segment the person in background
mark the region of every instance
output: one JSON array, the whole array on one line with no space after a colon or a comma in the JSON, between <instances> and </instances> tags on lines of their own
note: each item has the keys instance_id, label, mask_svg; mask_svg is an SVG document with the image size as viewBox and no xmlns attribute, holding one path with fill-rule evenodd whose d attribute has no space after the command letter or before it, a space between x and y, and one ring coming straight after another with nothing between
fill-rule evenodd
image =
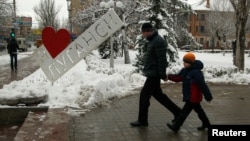
<instances>
[{"instance_id":1,"label":"person in background","mask_svg":"<svg viewBox=\"0 0 250 141\"><path fill-rule=\"evenodd\" d=\"M166 50L167 44L165 40L158 34L157 30L154 30L152 25L149 23L144 23L141 28L142 34L146 39L147 37L148 42L146 45L146 51L144 54L144 68L143 72L146 77L146 80L140 94L139 105L139 112L138 117L136 121L130 123L130 125L134 127L137 126L148 126L148 109L150 105L150 100L151 96L152 96L164 106L173 113L175 119L179 114L181 110L181 109L166 96L168 95L163 94L162 90L160 86L161 79L166 81L166 66L167 68Z\"/></svg>"},{"instance_id":2,"label":"person in background","mask_svg":"<svg viewBox=\"0 0 250 141\"><path fill-rule=\"evenodd\" d=\"M7 49L9 54L10 54L10 66L12 71L15 71L13 70L17 71L18 67L17 69L17 53L18 53L17 51L19 50L19 46L15 38L11 38L7 45Z\"/></svg>"},{"instance_id":3,"label":"person in background","mask_svg":"<svg viewBox=\"0 0 250 141\"><path fill-rule=\"evenodd\" d=\"M199 118L202 122L202 126L197 128L199 130L204 130L204 129L209 127L210 126L210 122L200 103L202 100L202 93L207 101L210 102L213 98L208 86L205 82L203 74L201 70L203 69L203 63L199 60L195 60L195 55L190 52L186 54L183 56L184 68L177 74L169 74L167 79L176 82L182 82L183 101L185 102L185 103L180 114L177 118L174 123L168 123L167 126L175 132L179 132L178 131L184 122L185 120L193 109L197 113Z\"/></svg>"}]
</instances>

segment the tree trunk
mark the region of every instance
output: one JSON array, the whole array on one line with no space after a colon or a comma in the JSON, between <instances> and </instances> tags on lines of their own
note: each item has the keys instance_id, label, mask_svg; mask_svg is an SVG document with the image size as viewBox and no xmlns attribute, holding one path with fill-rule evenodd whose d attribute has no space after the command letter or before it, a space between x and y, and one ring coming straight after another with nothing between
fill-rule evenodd
<instances>
[{"instance_id":1,"label":"tree trunk","mask_svg":"<svg viewBox=\"0 0 250 141\"><path fill-rule=\"evenodd\" d=\"M123 30L122 28L123 42L124 55L125 59L125 64L130 64L129 50L128 49L127 42L126 38L127 38L125 30L126 30L126 28L125 26Z\"/></svg>"},{"instance_id":2,"label":"tree trunk","mask_svg":"<svg viewBox=\"0 0 250 141\"><path fill-rule=\"evenodd\" d=\"M238 41L236 45L236 57L235 64L239 69L240 71L244 71L244 62L245 54L244 56L245 44L245 24L241 22L235 25L237 26L236 28L238 29L237 32L238 33L237 40Z\"/></svg>"},{"instance_id":3,"label":"tree trunk","mask_svg":"<svg viewBox=\"0 0 250 141\"><path fill-rule=\"evenodd\" d=\"M244 52L245 48L245 30L248 17L248 14L250 6L249 2L246 0L230 0L234 8L236 16L236 42L236 49L235 64L238 68L240 71L244 71L244 60L245 56Z\"/></svg>"},{"instance_id":4,"label":"tree trunk","mask_svg":"<svg viewBox=\"0 0 250 141\"><path fill-rule=\"evenodd\" d=\"M214 35L212 35L211 42L212 53L214 53L215 43L215 39Z\"/></svg>"}]
</instances>

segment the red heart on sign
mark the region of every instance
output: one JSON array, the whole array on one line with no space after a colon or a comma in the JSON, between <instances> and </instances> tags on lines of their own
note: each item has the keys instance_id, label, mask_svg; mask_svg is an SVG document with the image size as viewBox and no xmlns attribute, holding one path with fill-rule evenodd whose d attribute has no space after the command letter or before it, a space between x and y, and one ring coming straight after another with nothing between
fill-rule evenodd
<instances>
[{"instance_id":1,"label":"red heart on sign","mask_svg":"<svg viewBox=\"0 0 250 141\"><path fill-rule=\"evenodd\" d=\"M69 32L65 29L61 29L56 32L54 28L52 27L45 27L42 31L42 37L43 43L45 46L45 47L50 54L53 59L59 54L67 47L70 42L70 36Z\"/></svg>"}]
</instances>

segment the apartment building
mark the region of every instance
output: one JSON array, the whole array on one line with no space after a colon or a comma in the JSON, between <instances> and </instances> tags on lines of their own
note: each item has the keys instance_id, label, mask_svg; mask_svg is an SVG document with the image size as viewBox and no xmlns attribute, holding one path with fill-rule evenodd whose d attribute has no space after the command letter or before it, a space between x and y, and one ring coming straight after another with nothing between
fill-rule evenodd
<instances>
[{"instance_id":1,"label":"apartment building","mask_svg":"<svg viewBox=\"0 0 250 141\"><path fill-rule=\"evenodd\" d=\"M212 48L217 49L231 49L232 47L232 42L235 41L235 33L234 20L230 21L231 23L231 27L226 23L228 19L234 17L234 12L232 8L231 3L227 0L186 0L186 2L190 4L195 12L194 14L189 15L188 19L188 27L187 25L188 30L194 37L196 41L202 45L204 49L208 49ZM221 35L217 35L221 33L215 32L213 33L211 26L217 26L215 25L211 25L211 17L208 17L212 15L213 13L215 19L214 20L223 21L224 21L224 31L227 31L226 36ZM246 39L246 49L250 49L250 34L248 33L247 32ZM215 35L213 37L212 34L214 34ZM210 26L209 23L209 19L210 21ZM219 15L221 16L216 16ZM224 17L222 16L225 15Z\"/></svg>"}]
</instances>

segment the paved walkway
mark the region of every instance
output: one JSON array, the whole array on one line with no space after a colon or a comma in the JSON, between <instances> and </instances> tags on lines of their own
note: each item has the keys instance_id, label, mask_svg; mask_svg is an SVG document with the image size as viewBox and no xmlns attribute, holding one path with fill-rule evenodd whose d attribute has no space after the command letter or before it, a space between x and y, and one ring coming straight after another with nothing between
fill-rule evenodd
<instances>
[{"instance_id":1,"label":"paved walkway","mask_svg":"<svg viewBox=\"0 0 250 141\"><path fill-rule=\"evenodd\" d=\"M2 88L4 84L9 84L11 81L20 80L26 77L32 73L39 68L39 66L37 62L34 57L29 57L27 58L23 58L25 59L18 60L18 70L16 71L11 71L10 66L10 64L4 65L0 67L0 88ZM24 51L24 53L17 55L20 56L25 53ZM26 54L30 54L31 53L26 53ZM30 55L28 56L33 56L31 55Z\"/></svg>"},{"instance_id":2,"label":"paved walkway","mask_svg":"<svg viewBox=\"0 0 250 141\"><path fill-rule=\"evenodd\" d=\"M1 118L0 125L0 141L12 141L19 129L22 124L20 121L24 121L24 116L27 115L27 111L25 110L18 109L18 108L14 106L12 107L8 107L1 109L0 110L0 120ZM20 60L18 60L18 71L14 71L12 72L10 68L10 64L0 66L0 89L1 87L2 89L5 84L9 84L10 82L20 80L26 77L31 74L36 70L40 67L39 66L36 60L32 57L28 57ZM23 52L18 55L19 58L23 54L31 56L30 52ZM1 55L6 55L7 50L4 50L0 52ZM13 115L12 113L13 109L19 110L14 113ZM12 110L8 110L8 108L12 109Z\"/></svg>"},{"instance_id":3,"label":"paved walkway","mask_svg":"<svg viewBox=\"0 0 250 141\"><path fill-rule=\"evenodd\" d=\"M132 121L136 120L138 111L138 101L140 89L134 91L135 95L129 96L125 98L113 100L110 104L96 109L89 112L84 115L75 117L71 116L70 124L70 141L147 141L167 141L165 140L174 141L207 141L207 130L203 131L197 131L197 127L201 125L195 112L192 112L182 127L178 134L173 133L166 125L166 123L171 121L173 117L169 111L162 106L153 98L151 100L151 105L149 111L149 127L132 127L128 124ZM214 100L209 104L205 102L201 102L212 124L224 124L228 125L235 124L250 124L250 93L249 95L250 86L214 84L209 84L211 90L214 96ZM165 93L168 94L171 99L181 107L183 104L181 94L181 88L180 84L164 84L162 86Z\"/></svg>"}]
</instances>

